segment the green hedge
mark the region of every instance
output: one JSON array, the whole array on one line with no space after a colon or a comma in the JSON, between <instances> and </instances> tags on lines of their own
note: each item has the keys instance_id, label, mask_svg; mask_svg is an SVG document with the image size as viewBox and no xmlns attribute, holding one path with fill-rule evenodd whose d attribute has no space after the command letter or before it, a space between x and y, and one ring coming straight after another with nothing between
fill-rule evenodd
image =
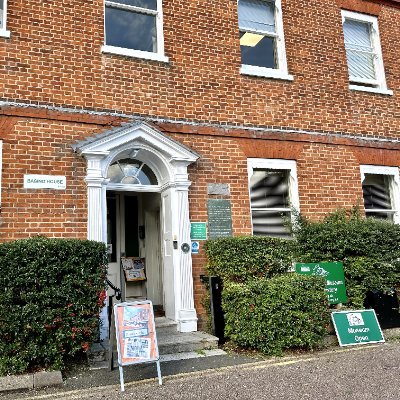
<instances>
[{"instance_id":1,"label":"green hedge","mask_svg":"<svg viewBox=\"0 0 400 400\"><path fill-rule=\"evenodd\" d=\"M356 209L349 212L342 210L328 215L323 221L313 222L299 217L295 230L296 243L294 256L298 262L343 261L348 296L349 300L349 306L358 307L363 307L363 302L367 292L371 290L380 290L386 292L400 285L400 226L387 221L361 217Z\"/></svg>"},{"instance_id":2,"label":"green hedge","mask_svg":"<svg viewBox=\"0 0 400 400\"><path fill-rule=\"evenodd\" d=\"M324 288L324 280L319 277L303 276L292 273L276 277L256 279L245 283L227 283L224 288L223 295L223 305L225 312L225 333L232 341L241 346L257 349L269 355L281 355L283 350L293 348L311 348L317 346L327 333L327 327L329 323L329 309Z\"/></svg>"},{"instance_id":3,"label":"green hedge","mask_svg":"<svg viewBox=\"0 0 400 400\"><path fill-rule=\"evenodd\" d=\"M105 244L96 242L39 237L0 244L0 374L18 373L44 367L51 368L62 368L66 357L71 356L82 350L87 350L93 340L97 339L99 322L98 318L101 301L99 297L104 289L104 281L107 261Z\"/></svg>"},{"instance_id":4,"label":"green hedge","mask_svg":"<svg viewBox=\"0 0 400 400\"><path fill-rule=\"evenodd\" d=\"M225 281L243 282L256 277L269 277L286 272L290 268L292 261L293 244L291 240L280 239L267 237L247 236L235 237L222 238L205 242L205 250L208 262L206 268L210 275L219 276Z\"/></svg>"}]
</instances>

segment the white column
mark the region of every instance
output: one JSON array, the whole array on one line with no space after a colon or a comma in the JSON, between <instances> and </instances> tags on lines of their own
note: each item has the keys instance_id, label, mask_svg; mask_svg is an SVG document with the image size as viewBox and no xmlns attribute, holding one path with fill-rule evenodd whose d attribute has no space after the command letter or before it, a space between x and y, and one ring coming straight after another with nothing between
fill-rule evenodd
<instances>
[{"instance_id":1,"label":"white column","mask_svg":"<svg viewBox=\"0 0 400 400\"><path fill-rule=\"evenodd\" d=\"M106 242L106 186L107 180L102 175L102 161L109 152L99 152L97 153L83 154L87 161L87 174L85 178L87 185L87 208L88 216L87 237L89 240L93 240L101 242ZM108 324L107 307L103 307L100 314L100 338L103 340L108 337Z\"/></svg>"},{"instance_id":2,"label":"white column","mask_svg":"<svg viewBox=\"0 0 400 400\"><path fill-rule=\"evenodd\" d=\"M88 215L87 238L90 240L105 242L106 238L104 237L105 227L104 228L105 220L105 214L106 210L105 205L105 183L106 179L102 175L101 161L109 153L103 152L98 153L84 154L87 161L87 173L85 180L87 184L88 202Z\"/></svg>"},{"instance_id":3,"label":"white column","mask_svg":"<svg viewBox=\"0 0 400 400\"><path fill-rule=\"evenodd\" d=\"M178 315L178 331L185 332L197 331L197 316L194 304L193 277L192 272L192 262L191 251L189 210L188 195L189 182L177 184L176 191L176 196L178 208L177 210L178 228L178 235L179 267L180 277L179 281L180 293ZM185 243L190 246L187 253L183 252L181 246Z\"/></svg>"}]
</instances>

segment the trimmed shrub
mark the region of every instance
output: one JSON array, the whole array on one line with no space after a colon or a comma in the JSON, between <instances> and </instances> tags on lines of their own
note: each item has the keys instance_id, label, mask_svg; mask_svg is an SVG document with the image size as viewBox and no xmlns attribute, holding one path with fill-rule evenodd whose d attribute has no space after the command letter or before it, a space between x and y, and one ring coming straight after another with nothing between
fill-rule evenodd
<instances>
[{"instance_id":1,"label":"trimmed shrub","mask_svg":"<svg viewBox=\"0 0 400 400\"><path fill-rule=\"evenodd\" d=\"M257 279L244 283L227 283L224 288L223 295L223 304L225 312L225 333L232 341L241 346L257 349L269 355L281 355L284 349L301 348L311 348L317 346L326 334L329 323L329 309L326 295L324 291L325 284L323 279L319 277L304 276L291 273L276 277Z\"/></svg>"},{"instance_id":2,"label":"trimmed shrub","mask_svg":"<svg viewBox=\"0 0 400 400\"><path fill-rule=\"evenodd\" d=\"M367 292L375 290L387 292L400 285L400 226L387 221L361 217L357 209L348 212L341 210L329 215L322 221L312 222L300 217L294 230L296 238L295 257L298 262L338 261L343 262L349 301L349 305L358 308L362 307Z\"/></svg>"},{"instance_id":3,"label":"trimmed shrub","mask_svg":"<svg viewBox=\"0 0 400 400\"><path fill-rule=\"evenodd\" d=\"M276 238L252 236L244 236L240 237L235 237L221 238L205 242L205 250L208 261L206 268L210 275L219 276L225 281L243 282L256 277L269 277L286 272L290 268L292 261L292 250L293 244L291 240L280 239Z\"/></svg>"},{"instance_id":4,"label":"trimmed shrub","mask_svg":"<svg viewBox=\"0 0 400 400\"><path fill-rule=\"evenodd\" d=\"M66 357L71 356L82 350L86 351L90 345L98 336L99 312L102 301L101 295L105 287L104 282L107 262L105 245L98 242L37 237L29 239L0 244L0 375L23 372L40 368L62 368Z\"/></svg>"}]
</instances>

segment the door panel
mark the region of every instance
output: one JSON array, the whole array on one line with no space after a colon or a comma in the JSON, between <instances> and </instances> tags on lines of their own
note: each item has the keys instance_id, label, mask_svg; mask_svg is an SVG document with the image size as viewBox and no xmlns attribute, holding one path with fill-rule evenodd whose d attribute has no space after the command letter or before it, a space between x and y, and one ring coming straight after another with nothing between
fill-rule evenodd
<instances>
[{"instance_id":1,"label":"door panel","mask_svg":"<svg viewBox=\"0 0 400 400\"><path fill-rule=\"evenodd\" d=\"M114 286L121 288L120 271L119 261L120 259L120 249L118 244L119 228L119 224L117 223L119 212L119 197L115 193L109 192L107 195L107 244L109 249L108 260L109 260L108 267L108 278ZM108 291L108 295L113 295L114 291L110 289Z\"/></svg>"},{"instance_id":2,"label":"door panel","mask_svg":"<svg viewBox=\"0 0 400 400\"><path fill-rule=\"evenodd\" d=\"M160 240L159 211L145 211L145 227L146 237L145 256L146 262L147 284L147 297L152 301L155 306L163 306L162 282L163 284L161 263L160 244Z\"/></svg>"},{"instance_id":3,"label":"door panel","mask_svg":"<svg viewBox=\"0 0 400 400\"><path fill-rule=\"evenodd\" d=\"M162 195L162 218L161 216L162 224L162 256L164 296L164 304L165 316L175 321L175 299L174 286L175 288L174 280L173 259L172 255L173 249L172 226L171 194L165 191Z\"/></svg>"}]
</instances>

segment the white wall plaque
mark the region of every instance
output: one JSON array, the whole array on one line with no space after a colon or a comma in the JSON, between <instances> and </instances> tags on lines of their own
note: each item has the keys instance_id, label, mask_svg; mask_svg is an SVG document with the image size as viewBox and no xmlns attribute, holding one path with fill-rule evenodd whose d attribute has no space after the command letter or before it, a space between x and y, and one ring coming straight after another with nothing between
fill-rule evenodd
<instances>
[{"instance_id":1,"label":"white wall plaque","mask_svg":"<svg viewBox=\"0 0 400 400\"><path fill-rule=\"evenodd\" d=\"M62 190L66 189L66 176L40 175L24 175L24 188L29 189L53 189Z\"/></svg>"}]
</instances>

